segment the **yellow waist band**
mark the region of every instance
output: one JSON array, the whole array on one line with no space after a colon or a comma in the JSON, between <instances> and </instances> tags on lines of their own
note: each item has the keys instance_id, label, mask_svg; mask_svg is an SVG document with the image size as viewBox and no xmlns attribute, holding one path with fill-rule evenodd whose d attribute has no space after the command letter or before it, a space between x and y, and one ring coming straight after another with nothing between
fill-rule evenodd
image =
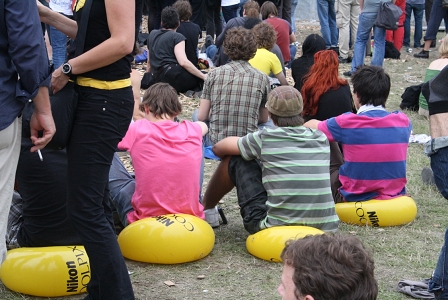
<instances>
[{"instance_id":1,"label":"yellow waist band","mask_svg":"<svg viewBox=\"0 0 448 300\"><path fill-rule=\"evenodd\" d=\"M112 81L106 81L90 78L79 76L76 79L76 84L80 86L96 88L96 89L107 90L112 90L124 88L131 86L131 82L130 78Z\"/></svg>"}]
</instances>

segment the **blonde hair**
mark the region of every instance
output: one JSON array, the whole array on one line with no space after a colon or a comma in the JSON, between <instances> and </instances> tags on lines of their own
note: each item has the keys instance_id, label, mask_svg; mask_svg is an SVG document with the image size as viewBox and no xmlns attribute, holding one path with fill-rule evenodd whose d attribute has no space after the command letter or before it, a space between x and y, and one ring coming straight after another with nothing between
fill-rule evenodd
<instances>
[{"instance_id":1,"label":"blonde hair","mask_svg":"<svg viewBox=\"0 0 448 300\"><path fill-rule=\"evenodd\" d=\"M440 58L448 58L448 35L446 35L442 40L441 46L440 44L438 51L439 51Z\"/></svg>"}]
</instances>

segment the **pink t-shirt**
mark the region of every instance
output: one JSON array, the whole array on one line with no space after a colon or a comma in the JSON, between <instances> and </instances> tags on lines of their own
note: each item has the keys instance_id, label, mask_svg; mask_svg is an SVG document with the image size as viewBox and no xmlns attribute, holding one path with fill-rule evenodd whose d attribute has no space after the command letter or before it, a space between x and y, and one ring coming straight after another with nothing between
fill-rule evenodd
<instances>
[{"instance_id":1,"label":"pink t-shirt","mask_svg":"<svg viewBox=\"0 0 448 300\"><path fill-rule=\"evenodd\" d=\"M203 206L199 202L199 192L200 172L202 156L202 131L200 125L187 121L179 123L168 120L154 123L144 119L131 124L123 140L118 144L118 148L130 151L135 173L136 181L135 191L132 198L132 204L134 211L130 212L127 217L129 223L148 217L174 213L182 213L194 215L204 220Z\"/></svg>"}]
</instances>

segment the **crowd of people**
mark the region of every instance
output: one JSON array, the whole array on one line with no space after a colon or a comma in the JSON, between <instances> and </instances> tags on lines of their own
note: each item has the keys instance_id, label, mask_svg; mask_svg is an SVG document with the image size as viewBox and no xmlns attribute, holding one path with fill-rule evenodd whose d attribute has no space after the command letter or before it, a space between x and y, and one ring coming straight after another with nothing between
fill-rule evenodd
<instances>
[{"instance_id":1,"label":"crowd of people","mask_svg":"<svg viewBox=\"0 0 448 300\"><path fill-rule=\"evenodd\" d=\"M0 202L0 233L6 235L0 244L0 260L5 260L8 248L83 244L89 256L92 276L84 299L135 299L132 284L116 238L114 213L124 227L140 219L171 213L187 213L206 220L212 227L220 226L217 203L235 187L243 226L251 234L276 226L301 225L322 229L326 234L288 242L282 254L284 268L279 293L285 299L376 299L378 291L373 260L358 238L337 234L339 219L334 208L337 203L392 199L406 194L406 158L412 124L404 112L386 110L392 80L382 67L385 40L390 39L398 46L410 47L410 14L414 10L415 24L414 47L420 48L423 5L420 0L396 2L403 10L399 31L391 33L374 25L379 4L378 0L317 1L322 36L313 33L304 39L301 57L296 58L296 34L291 1L207 1L203 6L193 0L161 1L128 0L116 1L93 1L51 0L48 6L34 0L18 1L0 0L0 41L0 59L5 67L0 74ZM446 150L448 146L446 89L448 36L442 40L439 50L440 58L429 64L420 101L420 113L429 119L432 140L426 145L425 153L430 156L434 182L444 197L448 199ZM52 118L49 94L59 93L70 82L74 82L78 103L67 149L57 150L45 148L57 129ZM140 74L131 68L144 10L148 11L148 56L146 72L153 79L140 99ZM443 249L428 288L439 299L448 299L447 232ZM448 13L439 0L434 0L423 50L415 57L426 58L442 18ZM195 91L200 104L191 121L177 119L183 108L177 94ZM198 46L205 12L207 35L204 51L215 66L206 73L198 67ZM205 148L209 148L221 161L203 192ZM35 103L30 123L31 138L22 137L21 112L29 98ZM129 151L135 172L130 174L116 154L116 150ZM370 67L363 64L373 26L375 48ZM47 55L41 23L48 25L53 54L50 59ZM339 63L350 63L350 82L339 76ZM288 84L285 68L291 68L294 86ZM85 37L77 30L88 19ZM353 58L349 55L351 43L354 47ZM222 27L220 11L226 23Z\"/></svg>"}]
</instances>

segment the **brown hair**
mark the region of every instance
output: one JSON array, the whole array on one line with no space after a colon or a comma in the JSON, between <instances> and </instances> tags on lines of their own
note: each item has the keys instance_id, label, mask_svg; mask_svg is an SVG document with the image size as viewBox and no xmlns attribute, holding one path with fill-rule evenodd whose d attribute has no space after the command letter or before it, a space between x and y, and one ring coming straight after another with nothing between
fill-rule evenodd
<instances>
[{"instance_id":1,"label":"brown hair","mask_svg":"<svg viewBox=\"0 0 448 300\"><path fill-rule=\"evenodd\" d=\"M252 29L252 32L255 37L256 42L258 48L263 48L269 50L271 50L274 46L276 42L277 38L277 36L276 32L274 28L271 24L264 22L262 22L258 24Z\"/></svg>"},{"instance_id":2,"label":"brown hair","mask_svg":"<svg viewBox=\"0 0 448 300\"><path fill-rule=\"evenodd\" d=\"M317 113L320 99L322 95L331 89L335 90L342 86L348 85L348 81L339 77L338 68L339 64L338 57L335 51L331 50L324 50L314 53L314 63L307 74L304 77L304 83L301 90L304 104L303 116L312 116Z\"/></svg>"},{"instance_id":3,"label":"brown hair","mask_svg":"<svg viewBox=\"0 0 448 300\"><path fill-rule=\"evenodd\" d=\"M267 1L263 3L260 9L261 17L262 15L262 20L268 19L270 15L277 16L278 16L278 10L274 3L270 1Z\"/></svg>"},{"instance_id":4,"label":"brown hair","mask_svg":"<svg viewBox=\"0 0 448 300\"><path fill-rule=\"evenodd\" d=\"M270 117L276 127L293 127L300 126L304 124L304 120L302 116L300 115L295 116L291 117L281 117L274 114L270 113Z\"/></svg>"},{"instance_id":5,"label":"brown hair","mask_svg":"<svg viewBox=\"0 0 448 300\"><path fill-rule=\"evenodd\" d=\"M321 235L307 236L305 238L294 241L288 242L281 255L284 264L294 268L293 281L296 288L295 294L298 299L307 295L311 295L314 299L337 300L341 299L348 300L376 300L378 292L378 286L374 276L374 262L369 253L358 238L353 236L349 236L326 234Z\"/></svg>"},{"instance_id":6,"label":"brown hair","mask_svg":"<svg viewBox=\"0 0 448 300\"><path fill-rule=\"evenodd\" d=\"M250 18L259 18L260 11L260 7L258 3L259 2L249 0L244 4L243 8L246 16Z\"/></svg>"},{"instance_id":7,"label":"brown hair","mask_svg":"<svg viewBox=\"0 0 448 300\"><path fill-rule=\"evenodd\" d=\"M254 37L250 30L240 27L236 28L232 28L227 31L223 44L224 52L231 60L242 60L247 61L254 57L257 49L257 45Z\"/></svg>"},{"instance_id":8,"label":"brown hair","mask_svg":"<svg viewBox=\"0 0 448 300\"><path fill-rule=\"evenodd\" d=\"M178 12L180 21L187 21L191 18L192 14L192 8L190 2L185 0L177 0L173 5L173 9L174 7L177 11Z\"/></svg>"},{"instance_id":9,"label":"brown hair","mask_svg":"<svg viewBox=\"0 0 448 300\"><path fill-rule=\"evenodd\" d=\"M167 83L156 83L147 89L143 97L143 100L139 107L141 111L145 112L144 108L147 107L152 114L156 117L162 117L166 115L170 117L174 117L182 112L182 106L179 101L178 96L176 90L172 86Z\"/></svg>"}]
</instances>

